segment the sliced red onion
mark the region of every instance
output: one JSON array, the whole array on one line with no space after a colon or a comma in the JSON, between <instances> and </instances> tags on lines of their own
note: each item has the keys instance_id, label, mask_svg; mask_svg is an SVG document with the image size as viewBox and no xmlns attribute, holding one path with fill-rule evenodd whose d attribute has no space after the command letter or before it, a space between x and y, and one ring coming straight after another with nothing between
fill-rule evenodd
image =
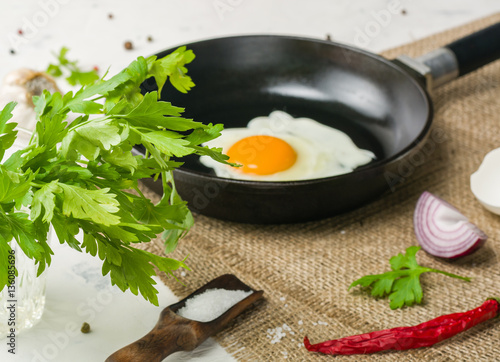
<instances>
[{"instance_id":1,"label":"sliced red onion","mask_svg":"<svg viewBox=\"0 0 500 362\"><path fill-rule=\"evenodd\" d=\"M426 191L420 197L417 203L414 215L414 227L417 239L422 248L431 255L444 258L456 258L470 254L477 250L486 242L487 238L486 234L473 224L453 206L436 196Z\"/></svg>"}]
</instances>

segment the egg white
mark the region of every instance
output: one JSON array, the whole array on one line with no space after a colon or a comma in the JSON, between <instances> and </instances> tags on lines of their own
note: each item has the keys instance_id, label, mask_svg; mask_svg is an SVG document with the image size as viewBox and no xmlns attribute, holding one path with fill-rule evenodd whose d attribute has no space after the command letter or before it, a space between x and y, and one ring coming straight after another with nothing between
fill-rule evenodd
<instances>
[{"instance_id":1,"label":"egg white","mask_svg":"<svg viewBox=\"0 0 500 362\"><path fill-rule=\"evenodd\" d=\"M205 155L200 158L200 162L206 166L214 169L216 176L235 179L261 181L287 181L312 179L333 176L350 172L359 166L369 163L375 156L372 152L358 148L347 134L317 122L309 118L294 118L290 115L281 111L274 111L267 117L257 117L250 121L246 128L229 128L222 131L220 137L204 144L210 147L221 147L224 154L231 148L231 146L243 138L260 135L267 135L277 137L288 143L295 151L297 155L297 160L289 169L269 175L260 175L243 173L236 168L222 164Z\"/></svg>"}]
</instances>

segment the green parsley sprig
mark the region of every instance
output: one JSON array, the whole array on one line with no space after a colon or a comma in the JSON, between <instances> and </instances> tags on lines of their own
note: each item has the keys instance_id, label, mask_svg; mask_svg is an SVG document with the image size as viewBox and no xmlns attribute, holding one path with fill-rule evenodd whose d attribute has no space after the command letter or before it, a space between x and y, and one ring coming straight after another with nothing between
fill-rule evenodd
<instances>
[{"instance_id":1,"label":"green parsley sprig","mask_svg":"<svg viewBox=\"0 0 500 362\"><path fill-rule=\"evenodd\" d=\"M69 75L65 78L70 85L74 86L79 85L83 86L95 83L100 78L96 70L84 71L78 66L78 62L69 60L66 55L68 53L69 49L65 47L62 47L59 54L53 54L57 60L56 64L50 63L46 70L47 73L56 78L64 75L69 73Z\"/></svg>"},{"instance_id":2,"label":"green parsley sprig","mask_svg":"<svg viewBox=\"0 0 500 362\"><path fill-rule=\"evenodd\" d=\"M220 136L222 125L204 124L182 117L183 109L161 100L157 91L141 95L140 84L153 75L160 90L167 80L181 92L186 92L194 85L184 66L195 58L193 52L182 47L162 59L139 57L120 73L106 80L101 79L76 91L65 94L44 92L33 99L38 121L29 145L3 161L4 152L12 146L17 136L16 123L9 122L15 103L9 103L0 113L0 224L0 260L6 260L10 250L9 241L15 239L25 254L38 264L38 276L50 264L53 253L47 242L48 225L53 225L60 243L66 243L77 251L84 251L101 259L103 275L110 274L111 282L125 292L128 288L135 294L141 293L146 300L158 306L157 291L154 286L155 267L168 274L179 268L190 269L184 262L161 256L136 248L137 244L149 242L163 231L167 231L166 250L172 250L194 221L186 205L176 192L172 172L181 163L171 160L172 155L178 158L191 154L207 155L227 164L227 156L221 154L221 149L202 147L202 143ZM138 185L139 179L162 176L163 196L156 206L140 192ZM7 285L7 263L0 263L0 291ZM145 156L135 155L131 150L140 143L146 150ZM79 230L83 231L83 242L76 238ZM66 120L71 116L74 120L70 123Z\"/></svg>"},{"instance_id":3,"label":"green parsley sprig","mask_svg":"<svg viewBox=\"0 0 500 362\"><path fill-rule=\"evenodd\" d=\"M365 287L371 287L371 295L375 297L381 297L388 296L390 303L390 308L394 309L422 303L423 293L420 282L420 275L426 272L433 272L443 274L447 276L460 279L466 281L470 281L470 278L460 276L440 270L424 267L419 265L416 260L416 254L421 248L418 246L412 246L406 249L406 254L398 254L390 259L391 271L382 274L368 275L354 281L349 287L349 289L358 285Z\"/></svg>"}]
</instances>

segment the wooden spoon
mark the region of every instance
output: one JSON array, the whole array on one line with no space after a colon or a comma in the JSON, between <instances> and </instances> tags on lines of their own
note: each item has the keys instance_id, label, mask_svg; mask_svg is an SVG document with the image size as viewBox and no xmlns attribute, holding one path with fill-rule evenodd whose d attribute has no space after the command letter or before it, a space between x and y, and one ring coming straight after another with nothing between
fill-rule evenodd
<instances>
[{"instance_id":1,"label":"wooden spoon","mask_svg":"<svg viewBox=\"0 0 500 362\"><path fill-rule=\"evenodd\" d=\"M225 274L209 282L182 300L165 308L161 313L157 324L147 335L117 351L107 358L105 362L160 362L169 355L178 351L192 351L209 337L221 331L226 325L263 295L263 290L256 291L245 284L232 274ZM233 306L217 318L209 322L200 322L182 317L174 312L185 306L187 300L209 289L218 289L252 291L250 295Z\"/></svg>"}]
</instances>

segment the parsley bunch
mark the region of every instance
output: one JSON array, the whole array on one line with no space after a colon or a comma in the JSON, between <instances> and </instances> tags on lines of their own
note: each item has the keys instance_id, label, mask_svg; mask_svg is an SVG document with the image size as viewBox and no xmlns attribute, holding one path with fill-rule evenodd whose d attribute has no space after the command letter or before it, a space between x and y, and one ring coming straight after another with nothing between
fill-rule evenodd
<instances>
[{"instance_id":1,"label":"parsley bunch","mask_svg":"<svg viewBox=\"0 0 500 362\"><path fill-rule=\"evenodd\" d=\"M411 246L407 248L405 255L400 253L390 259L390 264L392 271L381 274L373 275L367 275L354 281L349 287L349 289L355 286L360 285L364 287L371 287L371 295L375 297L383 297L387 295L390 301L390 309L396 309L405 306L410 306L416 303L418 304L422 303L423 293L420 282L420 274L427 272L433 272L443 274L447 276L460 279L466 281L470 281L470 278L458 276L454 274L439 270L421 266L416 262L416 254L421 248L418 246Z\"/></svg>"},{"instance_id":2,"label":"parsley bunch","mask_svg":"<svg viewBox=\"0 0 500 362\"><path fill-rule=\"evenodd\" d=\"M140 292L146 300L158 306L157 293L154 284L155 267L168 274L179 268L188 268L184 262L156 255L134 247L140 243L146 243L166 230L166 248L171 251L194 222L186 205L176 192L171 172L181 164L170 159L191 154L207 155L222 162L227 162L220 149L203 147L199 145L219 136L223 125L204 124L182 117L183 109L159 99L159 93L140 94L140 83L154 75L160 91L167 80L181 92L186 92L194 85L184 66L195 58L192 52L182 47L162 59L139 57L121 72L107 80L101 79L76 91L65 94L46 92L33 99L38 122L28 146L3 161L4 152L16 141L16 123L9 123L15 104L10 102L0 113L0 231L0 260L6 261L10 250L9 241L14 239L29 258L34 259L38 266L39 276L50 263L53 253L47 242L47 234L51 223L60 242L65 243L77 251L84 251L101 259L103 275L110 274L112 284L124 291L128 289L136 295ZM138 184L139 179L160 176L163 184L163 196L156 206L139 191ZM0 291L7 285L7 263L0 261ZM136 155L131 151L137 144L142 144L146 151L145 157ZM82 243L75 237L81 229L83 233ZM67 121L69 114L74 119L71 123Z\"/></svg>"}]
</instances>

